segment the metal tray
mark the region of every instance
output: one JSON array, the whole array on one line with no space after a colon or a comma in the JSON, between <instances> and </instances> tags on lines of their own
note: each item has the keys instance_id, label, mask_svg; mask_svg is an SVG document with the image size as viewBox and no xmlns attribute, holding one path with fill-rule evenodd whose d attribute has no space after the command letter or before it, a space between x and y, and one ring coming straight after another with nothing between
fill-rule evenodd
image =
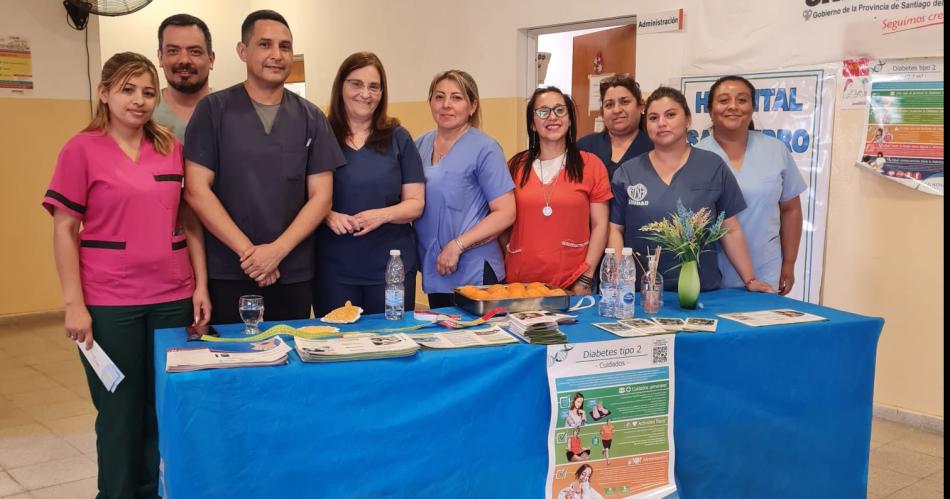
<instances>
[{"instance_id":1,"label":"metal tray","mask_svg":"<svg viewBox=\"0 0 950 499\"><path fill-rule=\"evenodd\" d=\"M535 297L527 298L516 298L497 300L475 300L464 295L459 292L460 287L453 288L455 305L473 314L480 316L493 309L499 307L503 308L507 312L537 311L541 310L564 311L570 309L570 297L566 295L560 296ZM476 286L485 290L491 286Z\"/></svg>"}]
</instances>

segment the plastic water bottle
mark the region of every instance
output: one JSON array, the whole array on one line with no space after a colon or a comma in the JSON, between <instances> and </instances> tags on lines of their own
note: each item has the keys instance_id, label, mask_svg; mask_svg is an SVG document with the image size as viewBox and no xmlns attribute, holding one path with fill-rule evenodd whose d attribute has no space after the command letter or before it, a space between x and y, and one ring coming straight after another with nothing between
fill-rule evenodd
<instances>
[{"instance_id":1,"label":"plastic water bottle","mask_svg":"<svg viewBox=\"0 0 950 499\"><path fill-rule=\"evenodd\" d=\"M617 295L618 275L618 263L614 248L606 248L604 256L601 264L600 277L600 290L599 315L606 317L615 317L615 308Z\"/></svg>"},{"instance_id":2,"label":"plastic water bottle","mask_svg":"<svg viewBox=\"0 0 950 499\"><path fill-rule=\"evenodd\" d=\"M637 263L635 262L632 249L625 246L622 250L620 262L618 267L619 281L617 299L617 304L615 308L615 317L622 319L628 319L634 317L636 291L636 267Z\"/></svg>"},{"instance_id":3,"label":"plastic water bottle","mask_svg":"<svg viewBox=\"0 0 950 499\"><path fill-rule=\"evenodd\" d=\"M393 249L389 252L390 258L386 268L385 311L385 318L388 320L403 320L404 310L405 285L404 281L405 275L403 263L400 256L400 250Z\"/></svg>"}]
</instances>

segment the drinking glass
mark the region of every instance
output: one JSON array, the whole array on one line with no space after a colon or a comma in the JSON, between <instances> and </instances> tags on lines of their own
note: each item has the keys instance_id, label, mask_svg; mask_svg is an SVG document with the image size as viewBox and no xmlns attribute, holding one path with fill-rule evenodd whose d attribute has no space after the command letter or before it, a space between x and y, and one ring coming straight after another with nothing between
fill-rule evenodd
<instances>
[{"instance_id":1,"label":"drinking glass","mask_svg":"<svg viewBox=\"0 0 950 499\"><path fill-rule=\"evenodd\" d=\"M263 297L259 295L244 295L239 298L239 313L245 325L244 334L253 335L260 333L257 325L263 320L264 308Z\"/></svg>"}]
</instances>

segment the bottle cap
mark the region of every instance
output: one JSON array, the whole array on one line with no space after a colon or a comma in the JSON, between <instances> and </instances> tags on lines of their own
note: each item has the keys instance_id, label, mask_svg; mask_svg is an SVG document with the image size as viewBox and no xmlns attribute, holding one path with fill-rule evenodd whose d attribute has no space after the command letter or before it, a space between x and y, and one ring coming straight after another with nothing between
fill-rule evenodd
<instances>
[{"instance_id":1,"label":"bottle cap","mask_svg":"<svg viewBox=\"0 0 950 499\"><path fill-rule=\"evenodd\" d=\"M400 256L401 254L400 250L396 249L393 249L389 251L390 256Z\"/></svg>"},{"instance_id":2,"label":"bottle cap","mask_svg":"<svg viewBox=\"0 0 950 499\"><path fill-rule=\"evenodd\" d=\"M622 256L631 256L633 255L633 251L632 248L628 247L623 247L621 252Z\"/></svg>"},{"instance_id":3,"label":"bottle cap","mask_svg":"<svg viewBox=\"0 0 950 499\"><path fill-rule=\"evenodd\" d=\"M616 253L614 248L609 247L604 249L605 253L606 254L614 254Z\"/></svg>"}]
</instances>

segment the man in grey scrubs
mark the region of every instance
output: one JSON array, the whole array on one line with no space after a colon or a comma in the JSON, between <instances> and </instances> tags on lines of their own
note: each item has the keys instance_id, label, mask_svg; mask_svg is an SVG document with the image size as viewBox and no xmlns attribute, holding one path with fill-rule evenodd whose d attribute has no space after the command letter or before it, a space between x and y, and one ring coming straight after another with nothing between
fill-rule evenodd
<instances>
[{"instance_id":1,"label":"man in grey scrubs","mask_svg":"<svg viewBox=\"0 0 950 499\"><path fill-rule=\"evenodd\" d=\"M313 232L329 212L332 198L332 171L346 162L325 116L315 105L284 89L293 59L292 35L286 20L275 11L261 10L249 14L242 25L238 54L247 67L247 81L209 95L200 101L188 125L185 137L186 200L204 224L213 323L239 323L238 298L249 293L264 296L266 321L309 318L313 272Z\"/></svg>"},{"instance_id":2,"label":"man in grey scrubs","mask_svg":"<svg viewBox=\"0 0 950 499\"><path fill-rule=\"evenodd\" d=\"M153 114L153 120L172 129L180 141L184 140L186 126L198 102L210 92L208 80L214 63L215 55L212 49L211 35L208 26L199 18L186 14L176 14L165 19L160 25L158 32L159 47L158 52L159 65L163 70L168 87L162 89L160 102Z\"/></svg>"}]
</instances>

